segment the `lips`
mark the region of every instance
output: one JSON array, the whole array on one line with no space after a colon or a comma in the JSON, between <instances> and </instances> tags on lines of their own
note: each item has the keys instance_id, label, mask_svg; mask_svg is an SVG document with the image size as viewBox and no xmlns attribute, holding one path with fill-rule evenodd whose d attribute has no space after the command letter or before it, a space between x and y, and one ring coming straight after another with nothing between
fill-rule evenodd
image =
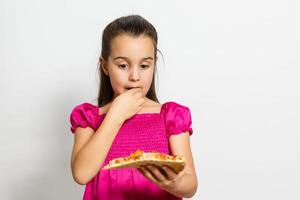
<instances>
[{"instance_id":1,"label":"lips","mask_svg":"<svg viewBox=\"0 0 300 200\"><path fill-rule=\"evenodd\" d=\"M126 87L125 89L129 90L135 88L141 88L139 87Z\"/></svg>"}]
</instances>

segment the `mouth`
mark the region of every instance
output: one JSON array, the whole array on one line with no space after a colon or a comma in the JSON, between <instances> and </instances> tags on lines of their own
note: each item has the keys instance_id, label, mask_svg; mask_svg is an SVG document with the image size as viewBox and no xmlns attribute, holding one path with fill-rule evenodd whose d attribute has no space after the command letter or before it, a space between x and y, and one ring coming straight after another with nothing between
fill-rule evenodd
<instances>
[{"instance_id":1,"label":"mouth","mask_svg":"<svg viewBox=\"0 0 300 200\"><path fill-rule=\"evenodd\" d=\"M139 87L127 87L124 89L129 90L135 88L141 88Z\"/></svg>"}]
</instances>

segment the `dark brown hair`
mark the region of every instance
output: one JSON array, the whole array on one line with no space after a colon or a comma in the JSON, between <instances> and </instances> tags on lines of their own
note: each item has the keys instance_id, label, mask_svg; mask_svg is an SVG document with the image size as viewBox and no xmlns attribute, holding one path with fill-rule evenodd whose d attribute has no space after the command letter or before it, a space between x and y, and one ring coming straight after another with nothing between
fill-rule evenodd
<instances>
[{"instance_id":1,"label":"dark brown hair","mask_svg":"<svg viewBox=\"0 0 300 200\"><path fill-rule=\"evenodd\" d=\"M107 25L103 31L102 38L102 44L101 55L98 62L98 66L100 77L100 83L98 95L98 105L99 107L103 106L112 100L113 96L114 96L114 92L111 85L109 77L102 71L100 59L102 55L104 60L108 60L108 57L110 53L110 49L111 41L117 36L123 34L127 34L136 37L143 35L150 37L152 39L155 51L153 79L149 90L145 96L157 102L160 102L158 101L155 89L155 78L157 58L157 51L161 52L157 48L157 43L158 39L156 30L153 25L141 16L139 15L127 15L129 16L124 16L116 19Z\"/></svg>"}]
</instances>

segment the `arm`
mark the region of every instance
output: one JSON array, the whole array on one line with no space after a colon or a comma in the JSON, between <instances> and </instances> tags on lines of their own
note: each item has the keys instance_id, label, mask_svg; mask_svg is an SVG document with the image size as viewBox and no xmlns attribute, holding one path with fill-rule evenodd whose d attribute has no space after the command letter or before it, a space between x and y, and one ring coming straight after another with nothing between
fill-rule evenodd
<instances>
[{"instance_id":1,"label":"arm","mask_svg":"<svg viewBox=\"0 0 300 200\"><path fill-rule=\"evenodd\" d=\"M186 161L186 172L183 177L179 179L175 182L173 187L169 188L165 188L167 191L177 196L181 197L190 198L195 194L197 190L198 184L195 167L194 166L193 158L191 149L190 144L189 134L190 133L187 132L176 135L172 135L169 139L170 148L173 155L181 155L185 157Z\"/></svg>"},{"instance_id":2,"label":"arm","mask_svg":"<svg viewBox=\"0 0 300 200\"><path fill-rule=\"evenodd\" d=\"M85 185L96 175L105 159L110 148L118 131L124 122L113 116L108 110L108 112L99 128L98 128L96 132L90 127L84 128L78 127L75 132L75 138L74 145L72 153L71 165L72 173L74 179L78 184Z\"/></svg>"},{"instance_id":3,"label":"arm","mask_svg":"<svg viewBox=\"0 0 300 200\"><path fill-rule=\"evenodd\" d=\"M196 174L193 162L192 153L190 148L189 139L189 133L188 132L177 135L172 135L169 140L170 144L171 151L173 155L180 155L184 156L186 160L186 164L183 170L177 174L171 168L167 167L162 167L151 165L146 165L145 167L141 167L140 172L144 175L151 181L157 184L158 186L172 194L179 197L191 198L196 193L198 185L197 180ZM164 170L167 176L165 176L160 170Z\"/></svg>"},{"instance_id":4,"label":"arm","mask_svg":"<svg viewBox=\"0 0 300 200\"><path fill-rule=\"evenodd\" d=\"M187 173L185 173L181 180L174 183L176 184L172 187L167 187L162 189L164 189L170 193L178 197L190 198L193 197L197 190L197 179L195 175Z\"/></svg>"}]
</instances>

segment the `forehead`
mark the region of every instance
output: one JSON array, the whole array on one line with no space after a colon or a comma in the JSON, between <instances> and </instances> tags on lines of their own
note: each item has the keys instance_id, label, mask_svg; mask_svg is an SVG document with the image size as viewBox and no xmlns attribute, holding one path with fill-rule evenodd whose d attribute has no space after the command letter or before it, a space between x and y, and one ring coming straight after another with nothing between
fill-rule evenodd
<instances>
[{"instance_id":1,"label":"forehead","mask_svg":"<svg viewBox=\"0 0 300 200\"><path fill-rule=\"evenodd\" d=\"M153 42L150 37L144 35L136 36L131 36L126 34L122 34L114 38L111 43L111 47L110 56L113 57L121 56L126 57L130 59L138 59L146 57L154 57L154 46Z\"/></svg>"}]
</instances>

